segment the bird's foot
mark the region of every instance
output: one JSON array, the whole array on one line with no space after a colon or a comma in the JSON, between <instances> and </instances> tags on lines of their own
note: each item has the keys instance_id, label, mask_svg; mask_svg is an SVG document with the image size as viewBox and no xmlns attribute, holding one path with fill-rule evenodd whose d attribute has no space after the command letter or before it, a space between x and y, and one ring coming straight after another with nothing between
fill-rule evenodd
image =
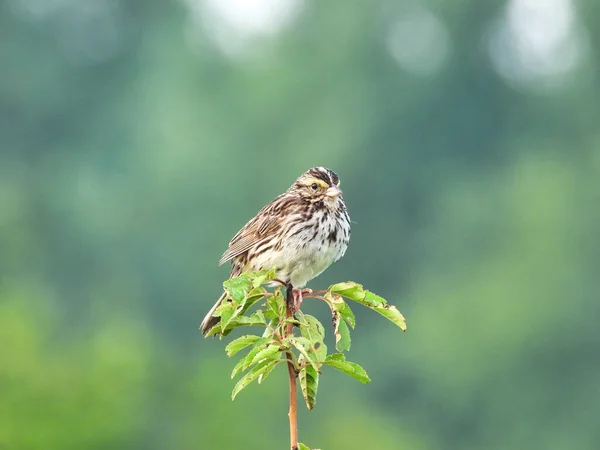
<instances>
[{"instance_id":1,"label":"bird's foot","mask_svg":"<svg viewBox=\"0 0 600 450\"><path fill-rule=\"evenodd\" d=\"M312 294L312 289L311 289L305 288L307 289L293 289L292 292L292 304L290 305L292 310L292 313L295 314L300 308L303 300L303 296Z\"/></svg>"},{"instance_id":2,"label":"bird's foot","mask_svg":"<svg viewBox=\"0 0 600 450\"><path fill-rule=\"evenodd\" d=\"M304 288L299 290L300 291L302 296L308 295L312 295L313 291L312 289L308 288Z\"/></svg>"}]
</instances>

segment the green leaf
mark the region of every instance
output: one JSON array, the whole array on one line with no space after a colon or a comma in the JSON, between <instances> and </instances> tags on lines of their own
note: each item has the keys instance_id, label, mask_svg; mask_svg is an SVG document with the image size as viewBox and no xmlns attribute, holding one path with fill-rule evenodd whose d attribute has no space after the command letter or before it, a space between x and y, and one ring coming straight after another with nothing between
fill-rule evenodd
<instances>
[{"instance_id":1,"label":"green leaf","mask_svg":"<svg viewBox=\"0 0 600 450\"><path fill-rule=\"evenodd\" d=\"M346 351L350 350L351 342L350 331L345 321L341 319L341 313L335 312L333 316L333 322L334 330L336 345L336 349L340 352Z\"/></svg>"},{"instance_id":2,"label":"green leaf","mask_svg":"<svg viewBox=\"0 0 600 450\"><path fill-rule=\"evenodd\" d=\"M377 312L387 319L396 324L402 331L406 331L406 319L395 306L391 305L378 295L366 290L362 290L362 286L351 283L339 283L333 285L330 289L336 287L338 293L343 296ZM340 313L344 319L350 326L354 328L355 321L353 312L348 308L347 312L345 308L338 306L339 302L333 294L331 297L336 309L340 308ZM354 289L346 285L352 285L359 286L363 294L362 298L356 298L355 291L352 296L340 293L341 288L345 288L347 293ZM342 286L338 289L336 286Z\"/></svg>"},{"instance_id":3,"label":"green leaf","mask_svg":"<svg viewBox=\"0 0 600 450\"><path fill-rule=\"evenodd\" d=\"M366 306L374 310L394 323L403 331L406 331L407 327L406 322L404 317L396 307L387 303L385 299L369 291L365 291L366 295L364 301Z\"/></svg>"},{"instance_id":4,"label":"green leaf","mask_svg":"<svg viewBox=\"0 0 600 450\"><path fill-rule=\"evenodd\" d=\"M216 309L213 315L221 318L217 325L209 330L207 336L217 333L222 333L223 325L230 321L234 313L235 305L230 301L225 301Z\"/></svg>"},{"instance_id":5,"label":"green leaf","mask_svg":"<svg viewBox=\"0 0 600 450\"><path fill-rule=\"evenodd\" d=\"M273 365L266 369L265 370L264 372L259 375L258 379L258 383L260 384L270 375L274 368L275 368L276 364L273 364ZM281 358L281 355L284 353L280 353L279 357L275 359L277 360Z\"/></svg>"},{"instance_id":6,"label":"green leaf","mask_svg":"<svg viewBox=\"0 0 600 450\"><path fill-rule=\"evenodd\" d=\"M230 319L225 328L222 327L222 325L213 327L205 336L210 336L216 333L220 333L224 336L228 335L232 330L238 327L245 326L266 326L265 318L262 310L258 310L250 316L238 316L234 318Z\"/></svg>"},{"instance_id":7,"label":"green leaf","mask_svg":"<svg viewBox=\"0 0 600 450\"><path fill-rule=\"evenodd\" d=\"M304 314L302 316L301 322L305 325L302 329L302 334L312 340L322 340L325 334L323 326L320 321L313 316Z\"/></svg>"},{"instance_id":8,"label":"green leaf","mask_svg":"<svg viewBox=\"0 0 600 450\"><path fill-rule=\"evenodd\" d=\"M379 307L375 308L376 311L397 325L402 331L406 331L407 327L406 322L404 317L396 307L392 305L386 305Z\"/></svg>"},{"instance_id":9,"label":"green leaf","mask_svg":"<svg viewBox=\"0 0 600 450\"><path fill-rule=\"evenodd\" d=\"M242 367L242 371L244 371L254 364L254 359L258 353L266 349L268 344L257 341L255 345L249 352L244 359Z\"/></svg>"},{"instance_id":10,"label":"green leaf","mask_svg":"<svg viewBox=\"0 0 600 450\"><path fill-rule=\"evenodd\" d=\"M238 373L243 371L250 367L252 361L256 355L258 353L267 347L269 343L274 341L270 338L258 338L253 344L253 346L248 353L248 354L239 360L232 371L231 378L234 378Z\"/></svg>"},{"instance_id":11,"label":"green leaf","mask_svg":"<svg viewBox=\"0 0 600 450\"><path fill-rule=\"evenodd\" d=\"M220 323L221 327L221 331L222 335L226 335L226 332L228 325L230 330L234 328L230 325L232 321L238 314L237 310L230 311L228 310L224 310L221 314L221 319Z\"/></svg>"},{"instance_id":12,"label":"green leaf","mask_svg":"<svg viewBox=\"0 0 600 450\"><path fill-rule=\"evenodd\" d=\"M365 296L365 292L360 284L353 282L341 282L333 285L329 287L328 291L334 294L338 294L343 296L352 300L359 301L363 300Z\"/></svg>"},{"instance_id":13,"label":"green leaf","mask_svg":"<svg viewBox=\"0 0 600 450\"><path fill-rule=\"evenodd\" d=\"M230 300L227 301L223 301L221 305L219 305L213 314L215 316L221 317L224 312L234 313L233 312L237 305L238 304Z\"/></svg>"},{"instance_id":14,"label":"green leaf","mask_svg":"<svg viewBox=\"0 0 600 450\"><path fill-rule=\"evenodd\" d=\"M223 286L228 295L233 299L239 303L243 301L247 293L252 289L252 285L251 274L245 273L237 277L232 278L224 282Z\"/></svg>"},{"instance_id":15,"label":"green leaf","mask_svg":"<svg viewBox=\"0 0 600 450\"><path fill-rule=\"evenodd\" d=\"M324 297L329 306L334 316L334 321L336 313L339 313L344 320L351 328L355 328L356 322L355 317L353 312L349 305L346 302L341 295L337 294L333 294L329 291L325 293Z\"/></svg>"},{"instance_id":16,"label":"green leaf","mask_svg":"<svg viewBox=\"0 0 600 450\"><path fill-rule=\"evenodd\" d=\"M325 364L337 369L349 375L363 383L367 383L371 381L366 372L361 366L355 363L347 361L341 360L338 355L336 358L326 358Z\"/></svg>"},{"instance_id":17,"label":"green leaf","mask_svg":"<svg viewBox=\"0 0 600 450\"><path fill-rule=\"evenodd\" d=\"M272 269L268 271L263 271L257 272L253 274L252 285L256 288L269 281L272 281L275 277L275 269Z\"/></svg>"},{"instance_id":18,"label":"green leaf","mask_svg":"<svg viewBox=\"0 0 600 450\"><path fill-rule=\"evenodd\" d=\"M223 307L221 314L221 331L223 336L227 335L230 331L238 326L255 324L256 319L259 319L259 325L263 323L264 319L262 310L257 311L252 315L248 317L244 316L245 313L250 307L264 296L265 290L259 287L251 291L251 297L245 296L240 305L238 305L236 301L228 301L228 307ZM230 314L229 312L233 308L235 308Z\"/></svg>"},{"instance_id":19,"label":"green leaf","mask_svg":"<svg viewBox=\"0 0 600 450\"><path fill-rule=\"evenodd\" d=\"M312 343L306 338L291 336L286 337L286 341L291 343L295 347L296 347L301 354L306 360L310 364L316 369L318 369L318 365L313 359L307 351L312 348ZM302 341L303 338L307 341Z\"/></svg>"},{"instance_id":20,"label":"green leaf","mask_svg":"<svg viewBox=\"0 0 600 450\"><path fill-rule=\"evenodd\" d=\"M344 302L344 306L339 312L346 323L352 328L354 328L356 323L355 317L353 312L348 304Z\"/></svg>"},{"instance_id":21,"label":"green leaf","mask_svg":"<svg viewBox=\"0 0 600 450\"><path fill-rule=\"evenodd\" d=\"M257 341L260 337L253 335L246 335L238 338L234 340L227 345L225 349L229 358L234 355L243 349Z\"/></svg>"},{"instance_id":22,"label":"green leaf","mask_svg":"<svg viewBox=\"0 0 600 450\"><path fill-rule=\"evenodd\" d=\"M303 346L306 351L310 350L312 347L312 342L309 338L302 336L291 336L288 338L294 341L294 342Z\"/></svg>"},{"instance_id":23,"label":"green leaf","mask_svg":"<svg viewBox=\"0 0 600 450\"><path fill-rule=\"evenodd\" d=\"M314 316L308 315L301 315L301 331L302 337L307 338L310 344L304 344L307 351L311 356L314 359L321 362L327 357L327 348L324 342L324 328L320 321L317 320Z\"/></svg>"},{"instance_id":24,"label":"green leaf","mask_svg":"<svg viewBox=\"0 0 600 450\"><path fill-rule=\"evenodd\" d=\"M276 290L273 295L267 298L265 313L265 317L269 319L274 319L285 316L285 310L286 306L285 304L285 300L282 295L280 290Z\"/></svg>"},{"instance_id":25,"label":"green leaf","mask_svg":"<svg viewBox=\"0 0 600 450\"><path fill-rule=\"evenodd\" d=\"M343 362L347 359L345 359L345 355L342 353L333 353L335 354L328 355L325 361L325 363L332 361L338 361Z\"/></svg>"},{"instance_id":26,"label":"green leaf","mask_svg":"<svg viewBox=\"0 0 600 450\"><path fill-rule=\"evenodd\" d=\"M327 355L327 347L324 343L323 341L316 341L315 343L314 341L312 348L309 353L314 356L315 360L319 363L319 365L324 361Z\"/></svg>"},{"instance_id":27,"label":"green leaf","mask_svg":"<svg viewBox=\"0 0 600 450\"><path fill-rule=\"evenodd\" d=\"M311 410L315 405L318 386L319 376L319 372L311 365L305 363L301 369L299 373L299 382L304 399L308 409Z\"/></svg>"},{"instance_id":28,"label":"green leaf","mask_svg":"<svg viewBox=\"0 0 600 450\"><path fill-rule=\"evenodd\" d=\"M239 308L240 313L244 313L253 305L264 297L267 290L260 286L254 288L247 293Z\"/></svg>"},{"instance_id":29,"label":"green leaf","mask_svg":"<svg viewBox=\"0 0 600 450\"><path fill-rule=\"evenodd\" d=\"M255 355L250 363L252 365L264 359L268 359L277 353L283 351L278 344L269 344L265 349L261 350Z\"/></svg>"},{"instance_id":30,"label":"green leaf","mask_svg":"<svg viewBox=\"0 0 600 450\"><path fill-rule=\"evenodd\" d=\"M264 332L263 333L262 337L273 337L274 335L275 329L277 326L277 321L275 320L271 320L267 325Z\"/></svg>"},{"instance_id":31,"label":"green leaf","mask_svg":"<svg viewBox=\"0 0 600 450\"><path fill-rule=\"evenodd\" d=\"M243 358L239 360L234 367L230 376L231 380L232 379L239 373L242 372L242 368L245 361L245 358Z\"/></svg>"},{"instance_id":32,"label":"green leaf","mask_svg":"<svg viewBox=\"0 0 600 450\"><path fill-rule=\"evenodd\" d=\"M386 305L387 301L383 298L369 291L365 291L365 293L364 304L374 306L379 306Z\"/></svg>"},{"instance_id":33,"label":"green leaf","mask_svg":"<svg viewBox=\"0 0 600 450\"><path fill-rule=\"evenodd\" d=\"M260 376L260 375L272 370L275 365L281 361L277 359L268 359L263 361L257 365L237 382L232 392L232 400L250 383Z\"/></svg>"}]
</instances>

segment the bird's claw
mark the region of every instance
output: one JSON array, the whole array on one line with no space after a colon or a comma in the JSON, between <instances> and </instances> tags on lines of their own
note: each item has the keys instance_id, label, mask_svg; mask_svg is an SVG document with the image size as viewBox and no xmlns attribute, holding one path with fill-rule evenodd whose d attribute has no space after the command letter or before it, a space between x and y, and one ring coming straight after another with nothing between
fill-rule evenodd
<instances>
[{"instance_id":1,"label":"bird's claw","mask_svg":"<svg viewBox=\"0 0 600 450\"><path fill-rule=\"evenodd\" d=\"M292 292L292 302L290 306L291 306L292 312L294 315L300 309L303 299L303 295L309 295L313 293L312 289L305 288L307 289L293 289Z\"/></svg>"}]
</instances>

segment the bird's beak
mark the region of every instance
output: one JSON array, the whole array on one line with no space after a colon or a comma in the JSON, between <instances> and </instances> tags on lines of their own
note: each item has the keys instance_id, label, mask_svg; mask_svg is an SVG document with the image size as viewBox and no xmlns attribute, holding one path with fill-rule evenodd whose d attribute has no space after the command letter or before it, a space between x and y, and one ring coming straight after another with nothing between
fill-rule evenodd
<instances>
[{"instance_id":1,"label":"bird's beak","mask_svg":"<svg viewBox=\"0 0 600 450\"><path fill-rule=\"evenodd\" d=\"M328 197L333 199L339 196L342 192L337 186L338 185L332 185L332 186L328 188L325 194Z\"/></svg>"}]
</instances>

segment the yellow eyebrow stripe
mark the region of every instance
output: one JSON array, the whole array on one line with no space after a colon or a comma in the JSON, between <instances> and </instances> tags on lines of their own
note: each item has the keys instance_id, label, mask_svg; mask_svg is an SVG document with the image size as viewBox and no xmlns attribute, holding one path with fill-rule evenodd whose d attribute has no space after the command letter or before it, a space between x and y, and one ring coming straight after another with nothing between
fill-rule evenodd
<instances>
[{"instance_id":1,"label":"yellow eyebrow stripe","mask_svg":"<svg viewBox=\"0 0 600 450\"><path fill-rule=\"evenodd\" d=\"M313 177L306 179L306 185L309 186L313 184L314 183L318 184L319 186L323 188L327 188L329 187L327 183L325 181L315 178L311 178Z\"/></svg>"}]
</instances>

